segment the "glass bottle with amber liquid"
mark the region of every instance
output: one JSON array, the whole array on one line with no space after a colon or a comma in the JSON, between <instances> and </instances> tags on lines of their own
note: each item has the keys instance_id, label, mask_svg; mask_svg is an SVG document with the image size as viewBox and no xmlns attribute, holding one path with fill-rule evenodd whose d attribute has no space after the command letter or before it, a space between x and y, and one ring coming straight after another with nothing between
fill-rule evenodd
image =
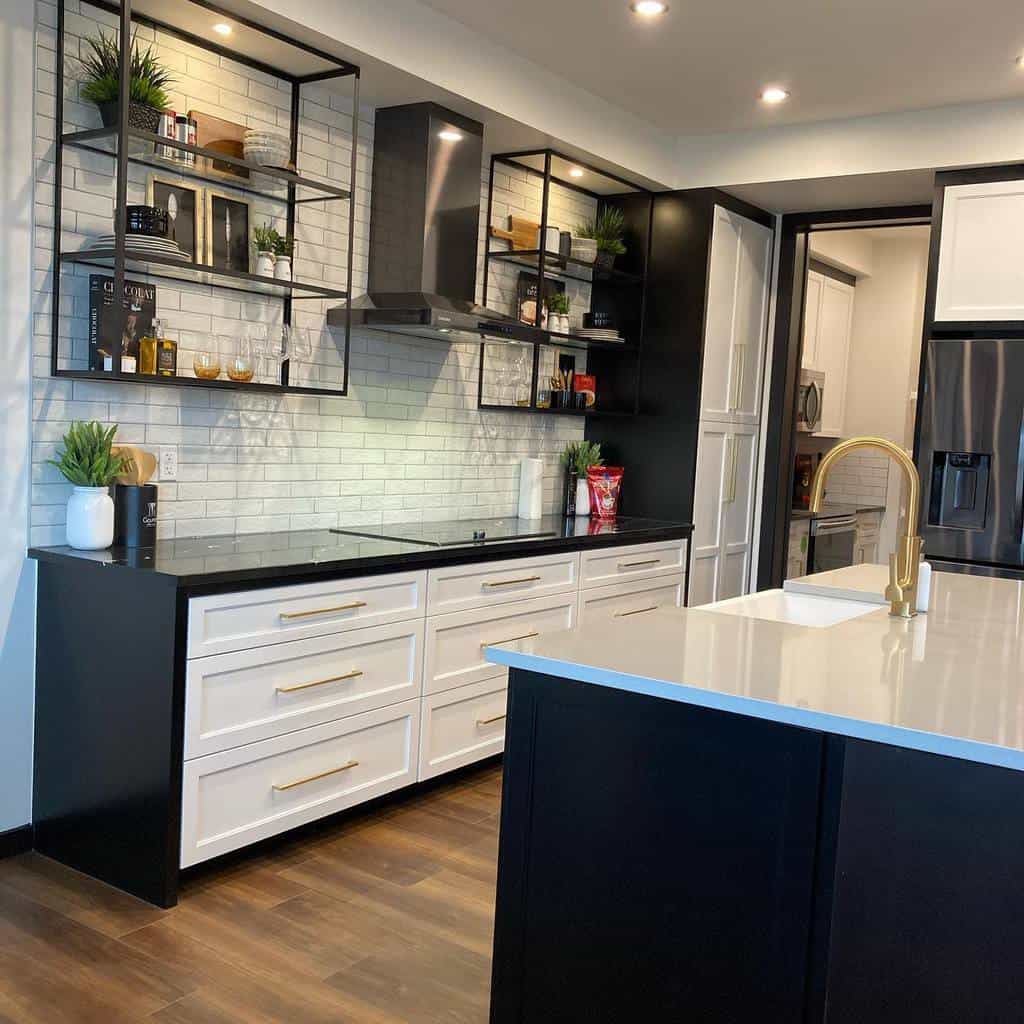
<instances>
[{"instance_id":1,"label":"glass bottle with amber liquid","mask_svg":"<svg viewBox=\"0 0 1024 1024\"><path fill-rule=\"evenodd\" d=\"M175 377L177 369L177 342L164 336L162 320L153 318L150 331L140 341L140 372L146 374Z\"/></svg>"},{"instance_id":2,"label":"glass bottle with amber liquid","mask_svg":"<svg viewBox=\"0 0 1024 1024\"><path fill-rule=\"evenodd\" d=\"M151 323L150 328L139 341L139 360L138 367L139 373L149 375L156 375L157 369L157 347L162 325L160 319L154 318Z\"/></svg>"}]
</instances>

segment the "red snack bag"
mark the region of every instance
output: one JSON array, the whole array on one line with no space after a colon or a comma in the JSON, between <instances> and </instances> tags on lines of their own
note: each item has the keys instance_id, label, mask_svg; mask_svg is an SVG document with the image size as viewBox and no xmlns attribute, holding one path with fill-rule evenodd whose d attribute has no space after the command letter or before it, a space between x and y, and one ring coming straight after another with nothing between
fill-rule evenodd
<instances>
[{"instance_id":1,"label":"red snack bag","mask_svg":"<svg viewBox=\"0 0 1024 1024\"><path fill-rule=\"evenodd\" d=\"M587 476L591 515L598 518L614 518L617 514L623 471L622 467L607 467L592 467L587 470Z\"/></svg>"}]
</instances>

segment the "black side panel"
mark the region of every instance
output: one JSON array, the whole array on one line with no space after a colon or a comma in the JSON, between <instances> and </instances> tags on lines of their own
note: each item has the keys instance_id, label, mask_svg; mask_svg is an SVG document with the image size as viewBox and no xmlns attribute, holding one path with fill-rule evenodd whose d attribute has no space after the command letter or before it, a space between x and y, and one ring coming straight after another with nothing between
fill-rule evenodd
<instances>
[{"instance_id":1,"label":"black side panel","mask_svg":"<svg viewBox=\"0 0 1024 1024\"><path fill-rule=\"evenodd\" d=\"M34 801L35 845L40 852L160 906L175 904L179 857L183 723L184 615L177 610L176 589L165 579L128 570L89 565L69 568L40 562L38 584Z\"/></svg>"},{"instance_id":2,"label":"black side panel","mask_svg":"<svg viewBox=\"0 0 1024 1024\"><path fill-rule=\"evenodd\" d=\"M0 859L16 855L32 849L33 845L33 828L30 823L16 828L0 832Z\"/></svg>"},{"instance_id":3,"label":"black side panel","mask_svg":"<svg viewBox=\"0 0 1024 1024\"><path fill-rule=\"evenodd\" d=\"M803 1020L823 745L821 734L521 671L512 672L500 853L491 1024L537 1024L669 1021L794 1024Z\"/></svg>"},{"instance_id":4,"label":"black side panel","mask_svg":"<svg viewBox=\"0 0 1024 1024\"><path fill-rule=\"evenodd\" d=\"M848 741L832 926L827 1019L830 1024L956 1024L1024 1020L1024 971L1020 966L1024 945L1024 889L1021 885L1021 866L1024 862L1024 788L1020 772L858 741Z\"/></svg>"},{"instance_id":5,"label":"black side panel","mask_svg":"<svg viewBox=\"0 0 1024 1024\"><path fill-rule=\"evenodd\" d=\"M645 305L645 323L640 383L640 415L629 420L588 420L586 438L602 442L607 462L624 465L623 513L686 521L692 520L707 275L714 200L707 190L655 195Z\"/></svg>"}]
</instances>

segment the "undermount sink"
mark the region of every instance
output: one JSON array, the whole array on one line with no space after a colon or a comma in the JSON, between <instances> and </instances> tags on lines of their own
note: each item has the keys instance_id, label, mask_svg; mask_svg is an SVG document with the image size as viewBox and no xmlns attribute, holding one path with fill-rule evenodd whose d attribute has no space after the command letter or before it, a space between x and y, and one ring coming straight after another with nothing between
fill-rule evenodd
<instances>
[{"instance_id":1,"label":"undermount sink","mask_svg":"<svg viewBox=\"0 0 1024 1024\"><path fill-rule=\"evenodd\" d=\"M703 610L735 615L745 617L812 627L826 627L877 611L878 605L857 601L792 593L776 589L730 599L701 606Z\"/></svg>"}]
</instances>

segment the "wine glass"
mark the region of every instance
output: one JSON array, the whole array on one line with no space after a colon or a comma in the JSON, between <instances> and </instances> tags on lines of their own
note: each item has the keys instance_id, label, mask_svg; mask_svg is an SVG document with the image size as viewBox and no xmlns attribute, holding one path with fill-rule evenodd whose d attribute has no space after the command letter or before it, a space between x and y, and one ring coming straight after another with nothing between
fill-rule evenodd
<instances>
[{"instance_id":1,"label":"wine glass","mask_svg":"<svg viewBox=\"0 0 1024 1024\"><path fill-rule=\"evenodd\" d=\"M193 369L197 378L204 380L216 380L221 374L221 363L219 353L215 350L198 350L193 357Z\"/></svg>"},{"instance_id":2,"label":"wine glass","mask_svg":"<svg viewBox=\"0 0 1024 1024\"><path fill-rule=\"evenodd\" d=\"M235 340L234 353L230 358L227 367L227 375L232 381L241 382L248 382L252 380L255 372L254 348L252 338L243 336Z\"/></svg>"}]
</instances>

